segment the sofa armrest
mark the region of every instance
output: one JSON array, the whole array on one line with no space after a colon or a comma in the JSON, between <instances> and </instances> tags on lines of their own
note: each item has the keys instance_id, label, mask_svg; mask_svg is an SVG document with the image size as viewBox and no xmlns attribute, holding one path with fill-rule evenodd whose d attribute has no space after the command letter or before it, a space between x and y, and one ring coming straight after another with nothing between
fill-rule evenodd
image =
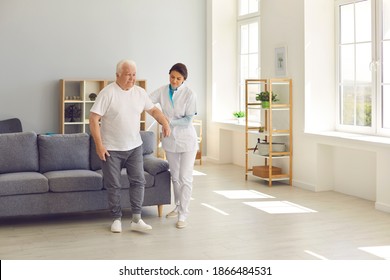
<instances>
[{"instance_id":1,"label":"sofa armrest","mask_svg":"<svg viewBox=\"0 0 390 280\"><path fill-rule=\"evenodd\" d=\"M169 169L169 165L168 162L159 158L157 158L153 155L145 155L144 158L144 170L150 174L153 175L160 173Z\"/></svg>"}]
</instances>

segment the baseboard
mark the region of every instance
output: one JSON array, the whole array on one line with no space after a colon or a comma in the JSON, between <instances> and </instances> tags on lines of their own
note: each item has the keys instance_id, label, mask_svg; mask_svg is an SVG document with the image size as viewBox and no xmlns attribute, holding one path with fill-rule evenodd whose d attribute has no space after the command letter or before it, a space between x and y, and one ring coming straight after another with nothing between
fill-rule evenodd
<instances>
[{"instance_id":1,"label":"baseboard","mask_svg":"<svg viewBox=\"0 0 390 280\"><path fill-rule=\"evenodd\" d=\"M385 212L390 213L390 205L388 204L377 202L375 204L375 209L377 209L377 210Z\"/></svg>"},{"instance_id":2,"label":"baseboard","mask_svg":"<svg viewBox=\"0 0 390 280\"><path fill-rule=\"evenodd\" d=\"M294 180L293 178L293 183L291 184L295 187L298 187L303 189L315 192L316 190L315 186L311 184L308 184L304 182L298 180Z\"/></svg>"},{"instance_id":3,"label":"baseboard","mask_svg":"<svg viewBox=\"0 0 390 280\"><path fill-rule=\"evenodd\" d=\"M202 157L202 160L205 160L211 163L218 164L234 164L231 162L224 162L216 158L207 156L206 157Z\"/></svg>"}]
</instances>

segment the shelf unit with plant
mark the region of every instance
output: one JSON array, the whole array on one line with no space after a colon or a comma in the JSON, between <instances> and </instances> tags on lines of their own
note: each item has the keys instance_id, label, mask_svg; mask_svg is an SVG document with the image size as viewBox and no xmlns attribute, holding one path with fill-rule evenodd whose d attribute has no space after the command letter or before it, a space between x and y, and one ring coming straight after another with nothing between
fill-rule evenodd
<instances>
[{"instance_id":1,"label":"shelf unit with plant","mask_svg":"<svg viewBox=\"0 0 390 280\"><path fill-rule=\"evenodd\" d=\"M270 79L248 79L245 83L246 100L245 113L247 117L245 122L246 142L246 148L245 179L247 180L249 176L254 176L263 180L267 181L270 187L274 181L287 181L289 185L292 185L292 152L293 148L292 135L292 80L284 78L272 78Z\"/></svg>"}]
</instances>

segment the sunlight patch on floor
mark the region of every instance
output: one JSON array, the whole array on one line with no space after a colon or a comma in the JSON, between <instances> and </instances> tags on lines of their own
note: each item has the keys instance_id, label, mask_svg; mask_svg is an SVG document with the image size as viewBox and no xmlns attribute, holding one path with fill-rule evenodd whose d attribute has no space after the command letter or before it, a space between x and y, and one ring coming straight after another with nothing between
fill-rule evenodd
<instances>
[{"instance_id":1,"label":"sunlight patch on floor","mask_svg":"<svg viewBox=\"0 0 390 280\"><path fill-rule=\"evenodd\" d=\"M193 176L203 176L207 175L207 174L200 172L196 170L193 170Z\"/></svg>"},{"instance_id":2,"label":"sunlight patch on floor","mask_svg":"<svg viewBox=\"0 0 390 280\"><path fill-rule=\"evenodd\" d=\"M309 250L304 250L304 252L310 255L311 255L316 258L322 260L329 260L323 256Z\"/></svg>"},{"instance_id":3,"label":"sunlight patch on floor","mask_svg":"<svg viewBox=\"0 0 390 280\"><path fill-rule=\"evenodd\" d=\"M263 211L272 214L276 214L297 213L310 213L317 212L317 211L286 201L262 201L258 202L244 202L244 205L245 204Z\"/></svg>"},{"instance_id":4,"label":"sunlight patch on floor","mask_svg":"<svg viewBox=\"0 0 390 280\"><path fill-rule=\"evenodd\" d=\"M371 247L361 247L357 249L359 249L366 252L374 255L384 259L386 260L390 260L390 246L375 246Z\"/></svg>"},{"instance_id":5,"label":"sunlight patch on floor","mask_svg":"<svg viewBox=\"0 0 390 280\"><path fill-rule=\"evenodd\" d=\"M254 190L231 190L229 191L213 191L216 193L224 196L229 199L255 199L270 198L274 198L272 196L258 192Z\"/></svg>"},{"instance_id":6,"label":"sunlight patch on floor","mask_svg":"<svg viewBox=\"0 0 390 280\"><path fill-rule=\"evenodd\" d=\"M229 215L229 214L217 208L205 203L201 203L201 205L202 205L219 213L226 216Z\"/></svg>"}]
</instances>

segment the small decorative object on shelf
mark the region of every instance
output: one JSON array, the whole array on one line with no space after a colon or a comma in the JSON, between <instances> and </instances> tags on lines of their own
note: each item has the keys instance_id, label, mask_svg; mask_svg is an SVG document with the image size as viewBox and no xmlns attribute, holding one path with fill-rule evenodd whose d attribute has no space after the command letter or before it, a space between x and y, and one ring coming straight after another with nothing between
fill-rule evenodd
<instances>
[{"instance_id":1,"label":"small decorative object on shelf","mask_svg":"<svg viewBox=\"0 0 390 280\"><path fill-rule=\"evenodd\" d=\"M256 150L257 152L260 147L261 141L261 140L259 137L257 140L257 143L254 149L253 148L253 153L256 153Z\"/></svg>"},{"instance_id":2,"label":"small decorative object on shelf","mask_svg":"<svg viewBox=\"0 0 390 280\"><path fill-rule=\"evenodd\" d=\"M81 100L81 97L79 96L65 96L65 100Z\"/></svg>"},{"instance_id":3,"label":"small decorative object on shelf","mask_svg":"<svg viewBox=\"0 0 390 280\"><path fill-rule=\"evenodd\" d=\"M97 96L97 94L95 93L91 93L89 94L89 98L91 101L95 101L95 100Z\"/></svg>"},{"instance_id":4,"label":"small decorative object on shelf","mask_svg":"<svg viewBox=\"0 0 390 280\"><path fill-rule=\"evenodd\" d=\"M270 92L268 91L262 91L256 95L256 101L261 101L262 105L262 108L269 108L270 94ZM272 92L271 91L272 98L272 102L274 102L278 101L277 96L277 94L275 94Z\"/></svg>"},{"instance_id":5,"label":"small decorative object on shelf","mask_svg":"<svg viewBox=\"0 0 390 280\"><path fill-rule=\"evenodd\" d=\"M81 115L81 109L76 104L72 104L72 105L67 106L65 110L65 117L67 120L68 118L70 122L75 122L80 119Z\"/></svg>"}]
</instances>

